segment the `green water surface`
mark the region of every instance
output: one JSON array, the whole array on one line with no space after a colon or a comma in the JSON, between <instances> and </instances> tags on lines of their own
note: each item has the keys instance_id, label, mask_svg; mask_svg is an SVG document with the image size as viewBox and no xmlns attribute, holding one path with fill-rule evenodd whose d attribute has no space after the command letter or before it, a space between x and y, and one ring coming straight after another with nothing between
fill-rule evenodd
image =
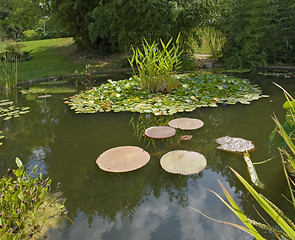
<instances>
[{"instance_id":1,"label":"green water surface","mask_svg":"<svg viewBox=\"0 0 295 240\"><path fill-rule=\"evenodd\" d=\"M243 159L242 155L226 152L216 149L215 139L224 136L240 137L254 142L257 150L250 154L253 162L258 162L278 155L277 142L269 143L269 135L275 126L271 117L274 112L283 123L285 112L281 107L285 100L282 91L272 84L272 80L278 83L295 96L295 80L275 77L264 77L249 73L251 81L260 85L263 91L270 98L263 98L246 105L220 105L216 108L201 108L189 113L181 113L171 116L158 116L126 112L115 113L75 114L64 102L63 98L71 96L71 93L52 93L51 98L39 99L34 95L25 95L15 92L7 94L1 93L0 99L11 99L17 106L30 107L30 113L7 121L0 119L0 130L5 137L0 148L0 172L3 176L8 168L15 168L15 157L19 157L30 171L37 163L41 167L43 173L53 179L52 191L60 191L66 199L68 217L73 220L74 224L66 220L61 224L59 229L52 229L46 235L46 239L66 239L141 240L218 239L253 239L240 230L208 219L191 208L196 208L212 218L242 224L208 189L213 190L222 195L217 179L225 186L249 217L260 220L252 206L255 202L247 193L227 166L231 166L247 179L250 180L246 164ZM131 172L119 174L104 172L97 167L95 161L101 153L111 148L125 145L133 145L141 147L152 155L149 163L141 169ZM197 151L206 157L208 166L201 172L187 177L167 173L161 167L159 161L166 152L179 149ZM278 157L263 165L256 165L256 170L265 188L260 191L288 213L292 208L281 195L288 192L282 169L281 161ZM189 117L201 119L205 124L202 128L192 131L177 130L177 135L168 140L149 141L141 135L146 128L160 124L165 125L170 120L179 117ZM181 135L193 135L190 141L178 141ZM106 79L97 79L98 84ZM79 90L73 83L72 88Z\"/></svg>"}]
</instances>

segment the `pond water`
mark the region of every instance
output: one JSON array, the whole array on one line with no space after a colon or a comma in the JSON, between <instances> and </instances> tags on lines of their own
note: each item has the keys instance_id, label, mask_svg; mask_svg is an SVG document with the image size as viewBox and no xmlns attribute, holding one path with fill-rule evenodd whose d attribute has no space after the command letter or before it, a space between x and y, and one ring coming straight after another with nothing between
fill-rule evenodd
<instances>
[{"instance_id":1,"label":"pond water","mask_svg":"<svg viewBox=\"0 0 295 240\"><path fill-rule=\"evenodd\" d=\"M216 149L215 139L222 136L240 137L254 142L256 149L251 155L252 161L257 162L275 157L271 162L256 166L257 173L264 186L262 193L287 212L291 207L281 195L288 192L282 169L276 142L270 144L269 135L275 126L271 117L274 112L283 123L285 112L281 107L285 100L282 91L272 84L273 80L281 85L294 96L295 88L294 79L289 79L248 74L252 82L260 85L263 91L270 98L263 98L248 105L239 104L222 106L215 108L201 108L189 113L181 113L171 116L156 117L152 115L124 112L116 113L76 114L61 100L74 94L62 90L45 99L39 99L34 95L23 95L19 93L2 94L0 98L13 100L16 106L30 107L30 113L7 121L0 120L0 129L5 138L0 149L0 174L5 175L7 168L15 168L15 157L19 157L30 171L36 164L41 167L43 173L53 179L52 190L64 193L69 218L75 223L65 220L58 229L52 229L46 235L46 239L81 239L126 240L139 239L148 240L167 239L171 240L188 239L253 239L241 231L230 226L210 220L194 210L194 208L213 218L240 224L239 219L225 207L221 201L207 189L212 190L223 196L218 180L225 186L249 217L259 220L253 207L254 201L228 167L232 167L248 180L250 180L246 164L243 159L242 155L226 152ZM150 162L141 169L131 172L119 174L104 172L98 168L95 162L99 154L111 148L124 145L133 145L141 147L152 155ZM167 173L160 166L159 159L167 152L175 149L198 151L206 157L208 165L202 172L188 176L180 176ZM179 117L189 117L201 119L205 124L202 128L192 131L177 130L176 136L166 141L150 141L142 136L143 131L150 126L166 124L170 120ZM102 82L111 77L115 80L126 76L109 76L100 78L97 82ZM193 135L190 141L178 141L181 135ZM81 89L70 83L63 83L63 88ZM59 84L52 84L53 88L59 89Z\"/></svg>"}]
</instances>

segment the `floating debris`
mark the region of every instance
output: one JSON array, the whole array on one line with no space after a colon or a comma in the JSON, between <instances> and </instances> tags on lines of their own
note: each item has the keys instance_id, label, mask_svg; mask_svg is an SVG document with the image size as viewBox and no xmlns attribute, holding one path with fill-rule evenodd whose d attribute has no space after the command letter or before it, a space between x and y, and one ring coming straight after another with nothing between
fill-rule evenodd
<instances>
[{"instance_id":1,"label":"floating debris","mask_svg":"<svg viewBox=\"0 0 295 240\"><path fill-rule=\"evenodd\" d=\"M139 147L133 146L119 146L121 147L116 147L108 150L104 152L97 158L96 162L100 169L110 172L125 172L132 171L138 169L142 167L148 163L150 159L150 155L146 151Z\"/></svg>"},{"instance_id":2,"label":"floating debris","mask_svg":"<svg viewBox=\"0 0 295 240\"><path fill-rule=\"evenodd\" d=\"M205 168L207 164L206 158L201 154L197 152L191 151L180 150L176 150L167 153L161 158L160 163L163 169L168 172L171 173L176 174L187 175L194 174L199 172Z\"/></svg>"},{"instance_id":3,"label":"floating debris","mask_svg":"<svg viewBox=\"0 0 295 240\"><path fill-rule=\"evenodd\" d=\"M177 128L183 130L194 130L200 128L204 125L203 121L199 120L200 119L188 118L179 118L171 120L168 124L170 127Z\"/></svg>"},{"instance_id":4,"label":"floating debris","mask_svg":"<svg viewBox=\"0 0 295 240\"><path fill-rule=\"evenodd\" d=\"M254 150L255 148L254 144L251 141L240 138L225 136L223 137L218 138L217 137L216 142L221 145L216 148L226 151L233 152L238 152L242 153L248 151Z\"/></svg>"},{"instance_id":5,"label":"floating debris","mask_svg":"<svg viewBox=\"0 0 295 240\"><path fill-rule=\"evenodd\" d=\"M39 99L51 97L53 95L42 95L37 97L39 98Z\"/></svg>"},{"instance_id":6,"label":"floating debris","mask_svg":"<svg viewBox=\"0 0 295 240\"><path fill-rule=\"evenodd\" d=\"M171 137L175 135L176 134L176 130L174 128L167 126L154 126L156 127L151 127L145 130L145 136L156 139L162 139Z\"/></svg>"},{"instance_id":7,"label":"floating debris","mask_svg":"<svg viewBox=\"0 0 295 240\"><path fill-rule=\"evenodd\" d=\"M180 137L180 141L188 141L192 139L192 135L184 135Z\"/></svg>"},{"instance_id":8,"label":"floating debris","mask_svg":"<svg viewBox=\"0 0 295 240\"><path fill-rule=\"evenodd\" d=\"M245 151L243 155L245 162L246 162L249 174L250 174L251 180L255 185L261 188L263 188L263 184L260 181L257 174L253 164L248 153L246 152Z\"/></svg>"}]
</instances>

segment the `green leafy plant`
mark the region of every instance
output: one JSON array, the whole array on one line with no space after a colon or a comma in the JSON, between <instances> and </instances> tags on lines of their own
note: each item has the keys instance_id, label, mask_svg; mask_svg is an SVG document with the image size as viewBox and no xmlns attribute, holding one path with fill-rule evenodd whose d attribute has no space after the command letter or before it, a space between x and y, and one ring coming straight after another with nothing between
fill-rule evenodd
<instances>
[{"instance_id":1,"label":"green leafy plant","mask_svg":"<svg viewBox=\"0 0 295 240\"><path fill-rule=\"evenodd\" d=\"M56 219L56 225L58 222L58 216L65 214L65 208L63 204L55 198L52 197L49 193L51 181L49 178L43 179L43 176L39 169L35 166L30 174L27 173L20 159L16 157L16 163L18 167L15 171L10 169L7 172L7 176L3 176L0 180L0 233L1 239L18 239L22 238L26 239L31 238L38 238L47 230L46 225L46 221L49 219Z\"/></svg>"},{"instance_id":2,"label":"green leafy plant","mask_svg":"<svg viewBox=\"0 0 295 240\"><path fill-rule=\"evenodd\" d=\"M27 30L23 32L23 34L25 41L39 40L37 39L39 39L39 35L38 32L37 32L34 30Z\"/></svg>"},{"instance_id":3,"label":"green leafy plant","mask_svg":"<svg viewBox=\"0 0 295 240\"><path fill-rule=\"evenodd\" d=\"M176 44L170 47L173 39L170 39L167 44L164 44L162 40L160 39L162 49L160 49L155 42L149 44L145 38L143 44L142 42L143 52L139 48L133 49L133 56L129 60L131 67L134 67L135 62L138 72L139 73L133 77L139 77L139 81L140 87L144 90L148 90L154 93L160 92L161 93L169 93L178 86L178 82L173 75L173 72L179 68L181 63L179 59L182 52L179 49L179 34L176 40Z\"/></svg>"}]
</instances>

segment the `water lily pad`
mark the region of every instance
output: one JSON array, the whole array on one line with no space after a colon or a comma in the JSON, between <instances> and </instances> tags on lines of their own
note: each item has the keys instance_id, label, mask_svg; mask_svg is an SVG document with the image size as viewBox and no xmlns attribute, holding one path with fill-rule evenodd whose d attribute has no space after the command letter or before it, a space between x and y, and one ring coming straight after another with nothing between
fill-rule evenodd
<instances>
[{"instance_id":1,"label":"water lily pad","mask_svg":"<svg viewBox=\"0 0 295 240\"><path fill-rule=\"evenodd\" d=\"M168 124L170 127L177 128L184 130L194 130L200 128L204 125L203 121L199 120L200 119L188 118L179 118L171 120Z\"/></svg>"},{"instance_id":2,"label":"water lily pad","mask_svg":"<svg viewBox=\"0 0 295 240\"><path fill-rule=\"evenodd\" d=\"M194 174L199 172L205 168L207 164L206 158L201 154L197 152L191 151L177 150L166 153L162 158L161 157L160 163L163 169L168 172L171 173L176 174L187 175Z\"/></svg>"},{"instance_id":3,"label":"water lily pad","mask_svg":"<svg viewBox=\"0 0 295 240\"><path fill-rule=\"evenodd\" d=\"M0 103L0 107L10 105L14 104L12 103L14 102L9 102L5 100L6 101L4 101Z\"/></svg>"},{"instance_id":4,"label":"water lily pad","mask_svg":"<svg viewBox=\"0 0 295 240\"><path fill-rule=\"evenodd\" d=\"M116 147L108 150L104 152L97 158L96 162L100 169L110 172L125 172L132 171L138 169L142 167L148 163L150 159L150 155L146 151L139 147L133 146L119 146L121 147Z\"/></svg>"},{"instance_id":5,"label":"water lily pad","mask_svg":"<svg viewBox=\"0 0 295 240\"><path fill-rule=\"evenodd\" d=\"M154 126L156 127L151 127L145 130L145 136L156 139L162 139L171 137L175 135L176 134L176 130L174 128L167 126Z\"/></svg>"},{"instance_id":6,"label":"water lily pad","mask_svg":"<svg viewBox=\"0 0 295 240\"><path fill-rule=\"evenodd\" d=\"M254 144L251 141L240 138L225 136L223 137L218 138L217 137L216 142L221 145L216 148L226 151L235 152L244 152L254 150L255 148Z\"/></svg>"}]
</instances>

